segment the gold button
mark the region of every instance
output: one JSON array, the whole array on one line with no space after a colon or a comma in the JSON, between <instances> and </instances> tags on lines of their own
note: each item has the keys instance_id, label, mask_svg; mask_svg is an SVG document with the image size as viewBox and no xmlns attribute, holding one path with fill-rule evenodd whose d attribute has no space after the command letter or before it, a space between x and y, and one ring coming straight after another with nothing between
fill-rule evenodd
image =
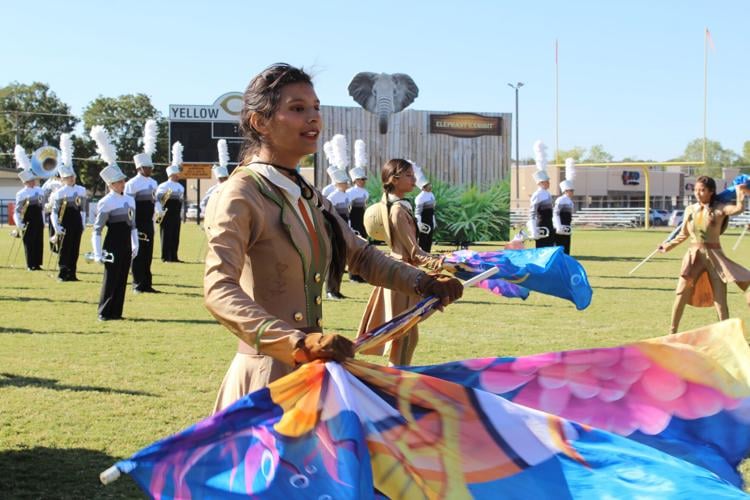
<instances>
[{"instance_id":1,"label":"gold button","mask_svg":"<svg viewBox=\"0 0 750 500\"><path fill-rule=\"evenodd\" d=\"M295 321L300 322L305 318L301 312L296 312L293 317Z\"/></svg>"},{"instance_id":2,"label":"gold button","mask_svg":"<svg viewBox=\"0 0 750 500\"><path fill-rule=\"evenodd\" d=\"M318 327L322 327L323 325L323 323L321 319L318 319L317 322L316 321Z\"/></svg>"},{"instance_id":3,"label":"gold button","mask_svg":"<svg viewBox=\"0 0 750 500\"><path fill-rule=\"evenodd\" d=\"M316 296L315 299L315 303L318 305L320 305L322 302L321 296Z\"/></svg>"},{"instance_id":4,"label":"gold button","mask_svg":"<svg viewBox=\"0 0 750 500\"><path fill-rule=\"evenodd\" d=\"M315 273L314 277L314 281L317 283L320 283L321 281L321 277L320 273Z\"/></svg>"}]
</instances>

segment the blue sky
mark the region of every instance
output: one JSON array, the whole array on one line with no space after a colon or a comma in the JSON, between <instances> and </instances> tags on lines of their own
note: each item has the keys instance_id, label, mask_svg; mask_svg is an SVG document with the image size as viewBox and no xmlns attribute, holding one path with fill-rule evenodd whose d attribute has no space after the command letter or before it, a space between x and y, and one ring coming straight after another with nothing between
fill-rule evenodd
<instances>
[{"instance_id":1,"label":"blue sky","mask_svg":"<svg viewBox=\"0 0 750 500\"><path fill-rule=\"evenodd\" d=\"M747 124L750 110L750 38L748 1L731 1L481 1L265 2L253 1L39 1L9 2L3 7L3 38L0 83L44 81L78 113L95 97L145 92L166 116L169 104L208 104L227 91L243 90L250 78L270 63L284 61L311 69L323 105L355 105L345 89L354 74L361 71L410 73L420 88L414 109L486 112L514 112L514 95L507 82L525 82L520 94L521 156L532 156L532 142L540 138L555 148L555 39L559 40L560 102L560 148L601 144L616 157L666 160L682 153L687 142L703 135L703 90L704 28L709 27L716 49L709 53L708 109L708 137L739 153L750 134Z\"/></svg>"}]
</instances>

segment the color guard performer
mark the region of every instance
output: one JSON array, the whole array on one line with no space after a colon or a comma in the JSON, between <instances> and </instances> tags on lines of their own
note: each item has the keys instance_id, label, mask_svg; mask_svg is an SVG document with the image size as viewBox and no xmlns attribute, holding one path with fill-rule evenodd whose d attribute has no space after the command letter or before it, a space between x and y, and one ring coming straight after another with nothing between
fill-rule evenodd
<instances>
[{"instance_id":1,"label":"color guard performer","mask_svg":"<svg viewBox=\"0 0 750 500\"><path fill-rule=\"evenodd\" d=\"M415 217L417 222L418 234L418 243L420 248L428 254L431 250L434 231L436 227L436 218L435 214L436 202L435 196L432 192L432 186L427 177L420 168L416 183L417 187L421 190L415 199Z\"/></svg>"},{"instance_id":2,"label":"color guard performer","mask_svg":"<svg viewBox=\"0 0 750 500\"><path fill-rule=\"evenodd\" d=\"M153 170L152 156L156 149L157 125L155 120L147 120L144 130L144 153L137 154L133 158L138 173L125 184L125 193L135 199L136 207L136 225L140 240L139 252L132 262L133 284L133 292L160 293L152 287L152 276L151 267L153 255L154 227L154 212L162 212L159 202L155 197L157 182L151 177Z\"/></svg>"},{"instance_id":3,"label":"color guard performer","mask_svg":"<svg viewBox=\"0 0 750 500\"><path fill-rule=\"evenodd\" d=\"M212 173L218 182L210 187L207 191L200 203L200 211L205 218L206 214L206 207L209 200L221 184L227 180L229 176L228 170L229 158L228 146L225 139L222 139L217 142L219 164L212 167Z\"/></svg>"},{"instance_id":4,"label":"color guard performer","mask_svg":"<svg viewBox=\"0 0 750 500\"><path fill-rule=\"evenodd\" d=\"M574 192L575 162L571 157L565 160L566 168L565 173L566 179L560 183L560 189L562 193L555 201L553 212L553 225L555 230L556 246L563 246L566 254L570 255L572 227L572 219L575 207L573 201Z\"/></svg>"},{"instance_id":5,"label":"color guard performer","mask_svg":"<svg viewBox=\"0 0 750 500\"><path fill-rule=\"evenodd\" d=\"M549 177L546 171L547 166L546 147L541 141L537 141L534 145L535 155L535 160L537 169L533 176L538 188L532 195L530 200L528 228L529 232L529 238L536 240L536 248L555 246L555 234L553 224L553 203L552 198L549 192Z\"/></svg>"},{"instance_id":6,"label":"color guard performer","mask_svg":"<svg viewBox=\"0 0 750 500\"><path fill-rule=\"evenodd\" d=\"M53 193L51 203L52 207L51 218L57 240L59 263L58 281L79 281L76 274L81 238L85 225L86 189L75 183L76 175L73 166L73 143L69 134L62 134L60 141L61 161L57 168L64 185Z\"/></svg>"},{"instance_id":7,"label":"color guard performer","mask_svg":"<svg viewBox=\"0 0 750 500\"><path fill-rule=\"evenodd\" d=\"M433 277L384 255L355 234L337 214L328 200L299 175L296 168L301 158L316 151L322 123L317 99L309 75L284 63L270 67L254 78L246 89L240 123L246 142L240 165L208 204L206 226L208 242L204 283L206 308L239 339L238 350L223 380L214 411L223 409L245 395L289 373L301 364L317 359L342 361L353 355L351 342L344 336L323 332L322 282L335 245L342 250L352 271L376 285L387 286L406 294L439 296L446 305L461 296L462 288L457 279Z\"/></svg>"},{"instance_id":8,"label":"color guard performer","mask_svg":"<svg viewBox=\"0 0 750 500\"><path fill-rule=\"evenodd\" d=\"M42 206L44 202L44 191L36 185L37 179L31 168L31 163L22 146L16 145L14 151L17 166L21 171L18 175L19 179L24 183L24 187L16 193L13 218L17 228L16 236L22 238L25 254L27 270L32 271L42 270L44 233L43 234L44 221L42 211Z\"/></svg>"},{"instance_id":9,"label":"color guard performer","mask_svg":"<svg viewBox=\"0 0 750 500\"><path fill-rule=\"evenodd\" d=\"M162 262L180 262L178 255L182 217L182 208L184 197L184 187L178 181L180 177L183 147L180 142L175 142L172 149L172 163L167 169L168 180L158 186L156 192L156 198L164 211L157 214L157 220L160 225L161 253Z\"/></svg>"},{"instance_id":10,"label":"color guard performer","mask_svg":"<svg viewBox=\"0 0 750 500\"><path fill-rule=\"evenodd\" d=\"M93 228L92 243L95 262L104 263L105 268L98 309L98 316L100 321L123 319L122 315L131 258L138 254L139 246L139 237L135 222L136 210L136 202L132 197L124 193L126 177L116 163L116 151L106 130L101 126L93 126L90 135L97 145L97 151L107 165L99 174L109 188L109 193L98 202L96 217ZM107 233L102 243L102 233L106 225ZM103 256L111 254L111 262Z\"/></svg>"}]
</instances>

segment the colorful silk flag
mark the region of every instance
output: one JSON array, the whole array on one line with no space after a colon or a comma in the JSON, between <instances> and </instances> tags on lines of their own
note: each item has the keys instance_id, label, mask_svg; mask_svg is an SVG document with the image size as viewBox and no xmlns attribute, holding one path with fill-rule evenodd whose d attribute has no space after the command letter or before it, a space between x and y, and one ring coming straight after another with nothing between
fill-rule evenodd
<instances>
[{"instance_id":1,"label":"colorful silk flag","mask_svg":"<svg viewBox=\"0 0 750 500\"><path fill-rule=\"evenodd\" d=\"M521 294L509 295L516 291L508 285L559 297L573 302L578 310L583 310L591 303L592 291L585 270L579 262L565 253L562 247L547 247L535 249L476 252L466 250L453 252L444 261L444 267L460 278L466 279L493 266L497 267L500 271L492 278L484 281L478 285L500 295L525 297ZM513 291L506 294L506 290Z\"/></svg>"},{"instance_id":2,"label":"colorful silk flag","mask_svg":"<svg viewBox=\"0 0 750 500\"><path fill-rule=\"evenodd\" d=\"M712 327L618 347L513 358L493 358L405 370L383 367L353 360L343 364L312 362L221 412L116 464L119 470L130 475L149 496L160 499L181 498L433 498L746 498L737 486L736 464L750 452L750 353L739 320L731 320Z\"/></svg>"}]
</instances>

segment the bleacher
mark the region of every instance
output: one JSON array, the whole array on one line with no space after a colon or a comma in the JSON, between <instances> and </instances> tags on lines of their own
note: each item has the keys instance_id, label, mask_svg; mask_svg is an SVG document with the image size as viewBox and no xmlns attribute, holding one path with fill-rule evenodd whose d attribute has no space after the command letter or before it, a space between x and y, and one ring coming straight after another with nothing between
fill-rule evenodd
<instances>
[{"instance_id":1,"label":"bleacher","mask_svg":"<svg viewBox=\"0 0 750 500\"><path fill-rule=\"evenodd\" d=\"M577 210L573 217L573 226L579 226L602 227L616 227L621 228L638 227L643 225L644 208L594 208L590 207ZM512 209L510 217L512 226L517 227L524 225L528 219L528 209Z\"/></svg>"},{"instance_id":2,"label":"bleacher","mask_svg":"<svg viewBox=\"0 0 750 500\"><path fill-rule=\"evenodd\" d=\"M734 216L730 217L729 225L735 227L741 227L750 224L750 211L746 211L741 214Z\"/></svg>"}]
</instances>

